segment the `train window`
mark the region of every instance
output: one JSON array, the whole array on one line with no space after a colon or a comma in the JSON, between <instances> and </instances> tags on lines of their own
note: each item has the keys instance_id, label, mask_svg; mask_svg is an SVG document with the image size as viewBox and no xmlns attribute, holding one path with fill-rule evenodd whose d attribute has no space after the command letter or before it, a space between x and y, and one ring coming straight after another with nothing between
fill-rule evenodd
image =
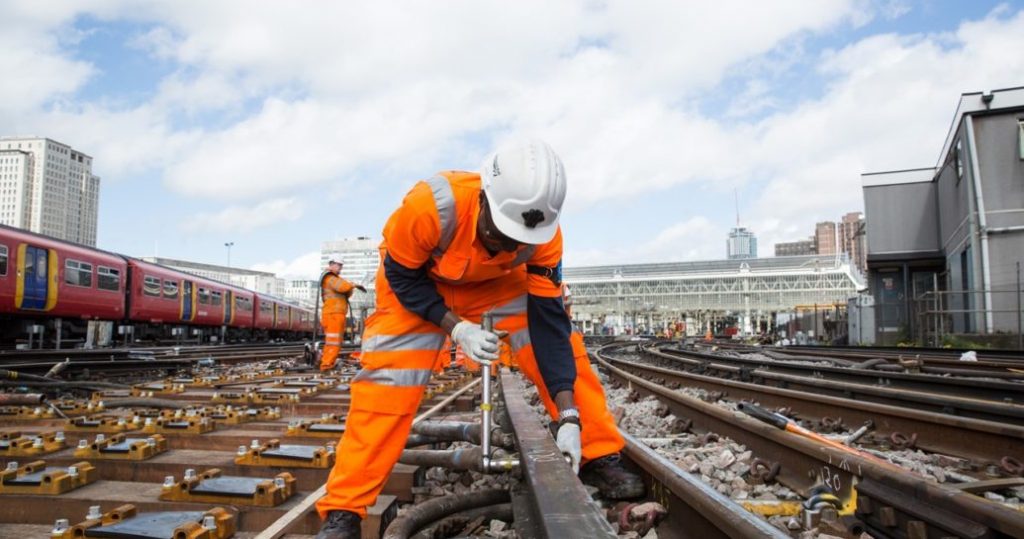
<instances>
[{"instance_id":1,"label":"train window","mask_svg":"<svg viewBox=\"0 0 1024 539\"><path fill-rule=\"evenodd\" d=\"M222 292L218 291L211 291L211 304L214 306L218 306L222 305Z\"/></svg>"},{"instance_id":2,"label":"train window","mask_svg":"<svg viewBox=\"0 0 1024 539\"><path fill-rule=\"evenodd\" d=\"M98 278L97 281L98 289L112 291L120 291L120 270L102 266L98 266L97 271Z\"/></svg>"},{"instance_id":3,"label":"train window","mask_svg":"<svg viewBox=\"0 0 1024 539\"><path fill-rule=\"evenodd\" d=\"M261 313L269 313L272 311L273 307L271 303L266 301L262 301L259 308Z\"/></svg>"},{"instance_id":4,"label":"train window","mask_svg":"<svg viewBox=\"0 0 1024 539\"><path fill-rule=\"evenodd\" d=\"M171 280L164 280L163 285L163 294L165 298L174 299L178 299L178 289L179 285L177 281Z\"/></svg>"},{"instance_id":5,"label":"train window","mask_svg":"<svg viewBox=\"0 0 1024 539\"><path fill-rule=\"evenodd\" d=\"M92 265L67 258L65 266L65 282L70 285L75 286L88 287L92 287Z\"/></svg>"},{"instance_id":6,"label":"train window","mask_svg":"<svg viewBox=\"0 0 1024 539\"><path fill-rule=\"evenodd\" d=\"M251 312L252 308L252 301L250 298L235 296L235 308L240 311Z\"/></svg>"},{"instance_id":7,"label":"train window","mask_svg":"<svg viewBox=\"0 0 1024 539\"><path fill-rule=\"evenodd\" d=\"M201 304L210 304L210 292L208 289L200 287L198 290L198 302Z\"/></svg>"},{"instance_id":8,"label":"train window","mask_svg":"<svg viewBox=\"0 0 1024 539\"><path fill-rule=\"evenodd\" d=\"M8 248L4 245L0 245L0 275L4 276L7 274L8 256Z\"/></svg>"},{"instance_id":9,"label":"train window","mask_svg":"<svg viewBox=\"0 0 1024 539\"><path fill-rule=\"evenodd\" d=\"M159 278L145 275L143 285L143 292L145 295L159 297L161 294L161 282Z\"/></svg>"}]
</instances>

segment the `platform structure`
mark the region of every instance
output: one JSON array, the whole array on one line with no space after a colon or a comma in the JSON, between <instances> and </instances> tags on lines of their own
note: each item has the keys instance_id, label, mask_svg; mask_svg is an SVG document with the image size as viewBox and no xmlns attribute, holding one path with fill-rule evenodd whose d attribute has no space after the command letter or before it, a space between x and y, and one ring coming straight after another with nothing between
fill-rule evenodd
<instances>
[{"instance_id":1,"label":"platform structure","mask_svg":"<svg viewBox=\"0 0 1024 539\"><path fill-rule=\"evenodd\" d=\"M700 327L700 333L712 317L731 312L748 318L747 323L758 318L767 319L771 313L787 312L801 306L843 304L865 287L864 280L855 267L845 258L832 256L796 256L755 259L595 266L565 269L563 277L572 292L574 317L588 326L601 317L613 316L644 320L649 328L656 320L683 320Z\"/></svg>"}]
</instances>

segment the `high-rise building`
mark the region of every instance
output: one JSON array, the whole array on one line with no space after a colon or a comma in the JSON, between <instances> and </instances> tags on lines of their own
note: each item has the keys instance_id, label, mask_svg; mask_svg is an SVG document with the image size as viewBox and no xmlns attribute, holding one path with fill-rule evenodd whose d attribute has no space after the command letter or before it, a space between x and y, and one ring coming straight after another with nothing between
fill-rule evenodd
<instances>
[{"instance_id":1,"label":"high-rise building","mask_svg":"<svg viewBox=\"0 0 1024 539\"><path fill-rule=\"evenodd\" d=\"M774 248L775 256L806 256L816 254L815 242L813 238L789 242L776 243Z\"/></svg>"},{"instance_id":2,"label":"high-rise building","mask_svg":"<svg viewBox=\"0 0 1024 539\"><path fill-rule=\"evenodd\" d=\"M100 178L92 174L92 158L62 143L39 137L0 137L0 223L6 224L64 240L90 246L96 246L98 206Z\"/></svg>"},{"instance_id":3,"label":"high-rise building","mask_svg":"<svg viewBox=\"0 0 1024 539\"><path fill-rule=\"evenodd\" d=\"M303 279L299 280L290 280L285 282L283 298L293 301L311 309L315 308L315 303L317 299L317 281L310 279Z\"/></svg>"},{"instance_id":4,"label":"high-rise building","mask_svg":"<svg viewBox=\"0 0 1024 539\"><path fill-rule=\"evenodd\" d=\"M367 237L357 237L322 242L321 253L321 268L325 268L331 256L337 254L343 259L344 264L340 275L351 282L371 287L377 270L380 264L379 246L380 240Z\"/></svg>"},{"instance_id":5,"label":"high-rise building","mask_svg":"<svg viewBox=\"0 0 1024 539\"><path fill-rule=\"evenodd\" d=\"M727 255L728 259L746 259L757 258L757 240L755 234L751 231L743 227L737 227L730 230L727 242Z\"/></svg>"},{"instance_id":6,"label":"high-rise building","mask_svg":"<svg viewBox=\"0 0 1024 539\"><path fill-rule=\"evenodd\" d=\"M852 264L862 271L866 271L866 248L865 221L862 213L858 212L850 212L843 216L839 224L839 238L841 251L848 254Z\"/></svg>"},{"instance_id":7,"label":"high-rise building","mask_svg":"<svg viewBox=\"0 0 1024 539\"><path fill-rule=\"evenodd\" d=\"M816 224L815 229L815 238L816 254L821 255L834 255L837 253L836 236L836 223L831 221L824 221Z\"/></svg>"}]
</instances>

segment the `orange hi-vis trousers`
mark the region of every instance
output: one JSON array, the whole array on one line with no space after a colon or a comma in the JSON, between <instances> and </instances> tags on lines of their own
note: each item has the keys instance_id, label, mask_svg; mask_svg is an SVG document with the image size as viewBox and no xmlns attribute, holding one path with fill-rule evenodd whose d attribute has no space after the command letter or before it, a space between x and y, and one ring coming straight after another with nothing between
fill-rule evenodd
<instances>
[{"instance_id":1,"label":"orange hi-vis trousers","mask_svg":"<svg viewBox=\"0 0 1024 539\"><path fill-rule=\"evenodd\" d=\"M322 313L321 318L325 338L323 351L320 366L320 370L327 370L333 368L340 352L344 327L346 319L345 313Z\"/></svg>"},{"instance_id":2,"label":"orange hi-vis trousers","mask_svg":"<svg viewBox=\"0 0 1024 539\"><path fill-rule=\"evenodd\" d=\"M367 319L362 342L362 368L350 385L351 401L343 435L337 449L336 462L327 481L327 493L316 505L322 518L331 510L349 510L365 518L367 506L372 506L404 449L414 416L447 336L440 328L403 309L379 269L377 277L377 310ZM557 417L557 410L542 380L530 342L526 314L526 272L522 268L501 278L482 282L453 285L438 283L437 287L447 305L462 318L478 323L485 312L492 312L495 328L509 332L506 342L523 373L537 386L541 398L553 419ZM624 442L608 409L600 380L591 368L581 337L572 339L577 371L574 394L581 418L581 436L583 461L591 460L619 452Z\"/></svg>"}]
</instances>

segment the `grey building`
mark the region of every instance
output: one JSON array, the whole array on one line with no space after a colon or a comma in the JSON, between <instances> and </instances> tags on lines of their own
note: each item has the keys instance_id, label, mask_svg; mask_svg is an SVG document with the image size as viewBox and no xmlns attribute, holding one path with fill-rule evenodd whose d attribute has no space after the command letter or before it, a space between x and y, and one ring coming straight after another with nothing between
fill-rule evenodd
<instances>
[{"instance_id":1,"label":"grey building","mask_svg":"<svg viewBox=\"0 0 1024 539\"><path fill-rule=\"evenodd\" d=\"M730 230L727 242L727 259L752 259L757 258L757 238L753 232L743 227L737 227Z\"/></svg>"},{"instance_id":2,"label":"grey building","mask_svg":"<svg viewBox=\"0 0 1024 539\"><path fill-rule=\"evenodd\" d=\"M981 93L963 94L935 167L864 174L862 180L866 211L867 261L870 289L874 296L878 342L887 343L910 337L936 344L939 336L951 333L992 334L996 332L1017 333L1018 316L1016 287L1017 263L1024 258L1024 87Z\"/></svg>"}]
</instances>

